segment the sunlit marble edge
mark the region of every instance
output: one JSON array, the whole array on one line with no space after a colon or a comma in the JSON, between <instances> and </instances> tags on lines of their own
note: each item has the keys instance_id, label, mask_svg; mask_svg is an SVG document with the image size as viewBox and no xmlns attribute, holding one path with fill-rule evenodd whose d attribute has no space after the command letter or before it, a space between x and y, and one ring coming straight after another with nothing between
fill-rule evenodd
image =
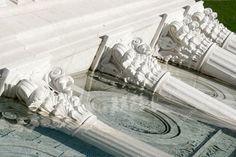
<instances>
[{"instance_id":1,"label":"sunlit marble edge","mask_svg":"<svg viewBox=\"0 0 236 157\"><path fill-rule=\"evenodd\" d=\"M122 2L116 3L121 6L116 6L113 4L115 9L107 9L103 11L96 15L100 17L111 14L102 14L110 11L114 16L119 13L121 8L125 6L126 12L131 12L129 21L125 18L126 24L122 23L124 21L123 17L114 19L110 18L109 22L110 24L101 27L101 23L88 24L91 28L95 29L95 24L98 30L83 34L79 36L73 36L67 40L73 40L73 45L71 45L66 41L68 45L64 45L64 40L60 40L64 37L71 36L72 33L64 32L65 34L62 36L57 36L54 40L46 38L46 40L42 40L49 34L54 35L66 30L62 30L58 29L69 25L73 26L73 31L71 27L67 29L74 32L73 34L77 34L82 32L83 27L75 27L75 23L79 24L79 21L84 18L78 17L70 17L69 19L62 21L51 22L50 24L44 27L41 27L42 23L32 26L37 26L37 28L29 29L25 32L25 27L17 27L16 32L22 29L22 31L15 37L13 32L13 36L4 36L3 41L12 42L19 44L18 41L28 50L27 53L31 54L33 51L34 55L36 54L43 53L48 50L52 56L52 64L58 66L64 66L66 63L68 66L70 59L74 61L73 57L77 59L86 55L84 54L91 54L86 64L80 64L84 68L79 69L80 66L73 70L69 70L76 66L69 66L66 70L70 73L80 70L88 69L92 61L92 59L95 55L95 50L87 50L92 47L96 49L100 41L96 37L105 33L114 34L120 31L129 30L142 29L146 29L146 25L152 24L155 25L158 20L155 20L154 17L158 17L158 14L163 14L164 11L171 12L175 11L173 8L175 7L179 9L183 6L193 4L193 0L189 1L182 0L176 1L170 1L167 6L164 4L160 5L156 5L161 2L154 0L147 1L149 2L143 1L137 2L129 1L129 4L122 4ZM47 1L40 1L36 3L30 4L23 6L19 6L15 8L15 12L10 10L8 11L0 10L4 13L9 13L9 15L0 14L0 16L9 16L9 21L11 16L18 15L13 17L15 18L20 17L25 23L24 19L27 18L21 15L24 13L17 12L19 11L25 10L24 14L29 13L30 11L29 9L27 13L27 8L32 10L35 6L34 12L38 9L43 9L42 11L46 9L58 4L62 5L68 1L59 0L45 2ZM84 38L89 35L90 37L85 43L79 40L82 36ZM141 14L138 11L141 7L147 10ZM88 45L86 49L77 49L83 47L84 45ZM94 15L90 17L85 19L94 19ZM93 45L89 44L95 41L99 41ZM21 54L26 53L26 49L20 53ZM40 17L47 18L43 15L39 14ZM83 54L79 54L78 51L83 51ZM18 60L20 60L22 56L18 56ZM40 49L38 46L39 42L40 40ZM67 51L67 53L62 53L62 51ZM71 0L70 3L74 2L78 2ZM19 51L15 49L10 51ZM109 1L104 1L105 4ZM148 7L143 7L143 4ZM95 36L91 37L91 35L92 34ZM17 38L16 42L14 38ZM51 5L46 5L49 3ZM168 5L173 7L168 7ZM16 25L11 25L12 27ZM110 28L113 24L114 26ZM66 60L61 60L64 58ZM123 2L127 2L126 0ZM17 20L13 20L14 22ZM31 24L29 27L31 28ZM57 28L59 31L57 32ZM13 62L11 59L11 63ZM52 32L50 31L55 30ZM12 58L14 57L7 57Z\"/></svg>"}]
</instances>

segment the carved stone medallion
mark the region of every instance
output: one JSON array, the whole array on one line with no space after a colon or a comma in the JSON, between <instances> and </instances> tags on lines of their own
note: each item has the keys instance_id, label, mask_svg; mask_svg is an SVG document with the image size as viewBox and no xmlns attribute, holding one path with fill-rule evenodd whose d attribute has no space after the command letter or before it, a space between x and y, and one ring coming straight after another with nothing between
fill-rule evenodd
<instances>
[{"instance_id":1,"label":"carved stone medallion","mask_svg":"<svg viewBox=\"0 0 236 157\"><path fill-rule=\"evenodd\" d=\"M159 105L147 100L143 97L139 97L131 94L121 94L110 92L91 92L86 96L84 98L84 102L86 99L88 109L100 119L104 122L117 129L130 135L165 151L176 156L181 157L190 156L196 152L198 147L203 144L205 140L212 136L216 130L211 127L190 119L172 113L164 110L158 110L158 106Z\"/></svg>"}]
</instances>

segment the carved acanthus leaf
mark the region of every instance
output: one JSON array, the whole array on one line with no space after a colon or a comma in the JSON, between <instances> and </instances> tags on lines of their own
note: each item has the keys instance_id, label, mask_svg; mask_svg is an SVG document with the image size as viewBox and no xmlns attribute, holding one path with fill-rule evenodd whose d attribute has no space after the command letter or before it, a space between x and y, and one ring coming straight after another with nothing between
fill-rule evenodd
<instances>
[{"instance_id":1,"label":"carved acanthus leaf","mask_svg":"<svg viewBox=\"0 0 236 157\"><path fill-rule=\"evenodd\" d=\"M84 105L80 103L80 99L78 97L63 93L56 93L48 87L38 86L29 80L22 80L18 83L16 93L18 98L22 100L26 103L30 110L35 112L42 111L48 114L48 115L52 115L60 119L71 118L78 122L80 124L82 123L88 118L92 115L84 106Z\"/></svg>"},{"instance_id":2,"label":"carved acanthus leaf","mask_svg":"<svg viewBox=\"0 0 236 157\"><path fill-rule=\"evenodd\" d=\"M74 83L74 81L72 77L70 76L65 75L65 73L61 68L57 67L55 68L47 74L46 74L44 79L52 89L59 93L61 92L64 93L71 95L72 95L72 87Z\"/></svg>"},{"instance_id":3,"label":"carved acanthus leaf","mask_svg":"<svg viewBox=\"0 0 236 157\"><path fill-rule=\"evenodd\" d=\"M218 44L219 46L223 46L224 43L227 38L232 32L229 30L221 23L219 21L217 18L217 13L213 12L211 8L207 8L202 12L195 12L192 16L192 20L197 22L199 23L199 27L204 34L214 42Z\"/></svg>"},{"instance_id":4,"label":"carved acanthus leaf","mask_svg":"<svg viewBox=\"0 0 236 157\"><path fill-rule=\"evenodd\" d=\"M157 45L159 48L159 53L161 57L161 59L165 60L167 62L169 61L189 68L196 69L197 69L203 58L205 54L211 46L214 43L211 41L200 31L198 23L196 21L192 21L191 17L187 16L182 22L175 21L171 23L164 28L162 33L158 41Z\"/></svg>"},{"instance_id":5,"label":"carved acanthus leaf","mask_svg":"<svg viewBox=\"0 0 236 157\"><path fill-rule=\"evenodd\" d=\"M38 112L43 113L46 115L52 115L57 118L62 120L65 119L69 119L74 120L77 124L81 124L87 119L93 115L88 111L80 101L79 97L72 95L72 88L74 81L70 76L66 76L64 72L63 72L61 68L56 68L44 76L46 81L41 80L41 81L34 82L33 80L27 79L23 77L14 77L10 75L12 73L7 70L1 69L1 84L0 88L2 92L2 96L9 96L17 98L27 105L30 110L34 112ZM6 71L7 75L5 76Z\"/></svg>"},{"instance_id":6,"label":"carved acanthus leaf","mask_svg":"<svg viewBox=\"0 0 236 157\"><path fill-rule=\"evenodd\" d=\"M100 68L101 71L111 74L118 77L122 79L126 82L145 87L152 90L156 87L155 86L161 77L164 75L165 71L161 69L158 63L158 62L151 54L152 51L149 45L143 42L144 41L140 38L136 38L131 41L131 42L127 44L119 43L115 44L112 48L107 51L103 57Z\"/></svg>"}]
</instances>

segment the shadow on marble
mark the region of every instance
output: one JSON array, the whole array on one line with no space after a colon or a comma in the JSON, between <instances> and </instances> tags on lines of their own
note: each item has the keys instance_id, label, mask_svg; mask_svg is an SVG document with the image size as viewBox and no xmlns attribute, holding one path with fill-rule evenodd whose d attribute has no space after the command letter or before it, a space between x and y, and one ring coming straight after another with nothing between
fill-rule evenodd
<instances>
[{"instance_id":1,"label":"shadow on marble","mask_svg":"<svg viewBox=\"0 0 236 157\"><path fill-rule=\"evenodd\" d=\"M40 156L45 157L49 156L62 157L112 157L112 155L108 154L93 146L82 141L77 138L67 135L63 133L50 128L41 127L33 126L34 123L31 117L28 113L28 109L17 101L12 99L0 98L0 109L1 113L0 126L0 156L11 156L11 157L15 156L19 157L20 156L24 157L27 156Z\"/></svg>"},{"instance_id":2,"label":"shadow on marble","mask_svg":"<svg viewBox=\"0 0 236 157\"><path fill-rule=\"evenodd\" d=\"M236 155L236 132L232 130L220 127L222 125L205 114L181 102L179 102L172 98L164 98L158 95L154 95L145 89L138 89L134 86L124 84L119 80L97 72L96 73L88 74L86 84L85 93L81 95L82 101L90 111L98 117L102 121L114 128L132 136L177 157L203 156L208 155L216 157L232 157ZM235 98L236 92L234 89L210 79L208 77L173 67L172 65L161 65L173 73L172 74L188 84L221 101L229 105L235 106Z\"/></svg>"}]
</instances>

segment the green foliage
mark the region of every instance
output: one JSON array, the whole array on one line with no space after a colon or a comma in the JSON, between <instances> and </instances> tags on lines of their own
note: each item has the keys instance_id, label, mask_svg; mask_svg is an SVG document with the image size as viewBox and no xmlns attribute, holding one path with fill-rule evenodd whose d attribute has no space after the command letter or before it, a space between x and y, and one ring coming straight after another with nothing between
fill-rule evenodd
<instances>
[{"instance_id":1,"label":"green foliage","mask_svg":"<svg viewBox=\"0 0 236 157\"><path fill-rule=\"evenodd\" d=\"M236 0L204 0L204 5L205 7L209 7L213 9L213 11L217 12L218 14L218 18L220 21L222 23L231 30L231 31L236 32Z\"/></svg>"}]
</instances>

